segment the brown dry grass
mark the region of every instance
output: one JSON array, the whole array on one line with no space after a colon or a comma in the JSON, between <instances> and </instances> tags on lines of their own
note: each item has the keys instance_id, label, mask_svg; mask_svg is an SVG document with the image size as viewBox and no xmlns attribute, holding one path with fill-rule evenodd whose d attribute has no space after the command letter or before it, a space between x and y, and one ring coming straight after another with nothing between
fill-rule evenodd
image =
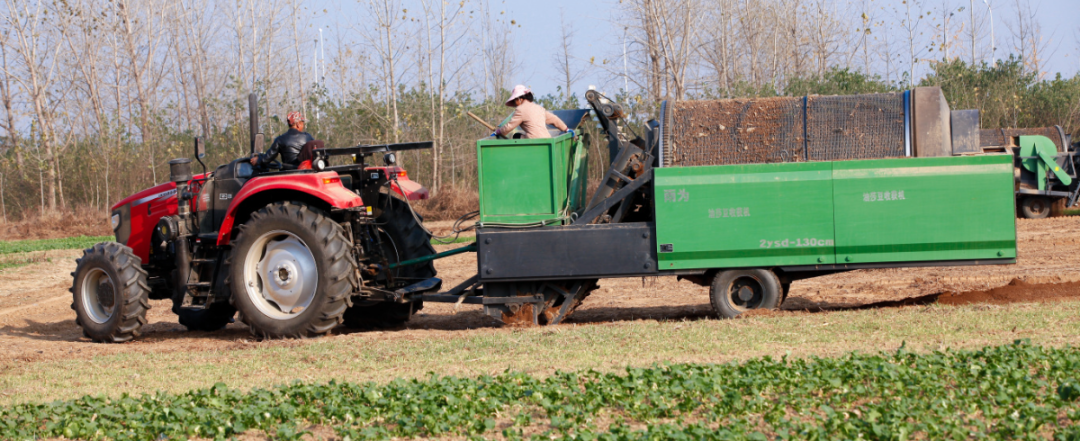
<instances>
[{"instance_id":1,"label":"brown dry grass","mask_svg":"<svg viewBox=\"0 0 1080 441\"><path fill-rule=\"evenodd\" d=\"M467 213L479 210L479 199L477 191L473 189L465 189L449 186L439 188L430 199L413 204L414 209L427 221L437 221L454 220Z\"/></svg>"},{"instance_id":2,"label":"brown dry grass","mask_svg":"<svg viewBox=\"0 0 1080 441\"><path fill-rule=\"evenodd\" d=\"M82 236L103 236L112 234L109 224L107 213L99 210L87 207L78 207L72 210L32 215L18 221L0 222L0 240L52 239Z\"/></svg>"}]
</instances>

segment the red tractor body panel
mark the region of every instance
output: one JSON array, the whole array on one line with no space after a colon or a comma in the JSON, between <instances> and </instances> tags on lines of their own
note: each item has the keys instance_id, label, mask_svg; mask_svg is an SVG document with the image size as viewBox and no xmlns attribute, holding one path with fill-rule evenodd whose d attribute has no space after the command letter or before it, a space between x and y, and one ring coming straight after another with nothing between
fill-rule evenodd
<instances>
[{"instance_id":1,"label":"red tractor body panel","mask_svg":"<svg viewBox=\"0 0 1080 441\"><path fill-rule=\"evenodd\" d=\"M336 172L323 172L319 173L280 175L276 176L256 177L246 182L240 192L236 194L220 227L217 243L218 246L228 245L231 239L231 233L237 213L237 208L242 205L245 200L255 195L270 191L296 191L319 198L334 208L345 209L363 206L363 201L359 196L344 187L341 182L340 177Z\"/></svg>"},{"instance_id":2,"label":"red tractor body panel","mask_svg":"<svg viewBox=\"0 0 1080 441\"><path fill-rule=\"evenodd\" d=\"M150 188L134 194L122 200L113 206L112 210L118 210L127 205L130 214L128 218L120 220L127 226L122 225L116 233L117 242L122 242L133 250L134 254L144 262L148 262L152 232L162 216L176 215L177 211L176 183L168 182ZM126 239L119 233L121 229L127 232Z\"/></svg>"},{"instance_id":3,"label":"red tractor body panel","mask_svg":"<svg viewBox=\"0 0 1080 441\"><path fill-rule=\"evenodd\" d=\"M379 170L383 171L390 181L392 190L411 201L425 200L429 198L429 191L422 185L415 181L410 180L406 172L403 168L396 166L387 166L383 167L369 167L365 168L366 171Z\"/></svg>"}]
</instances>

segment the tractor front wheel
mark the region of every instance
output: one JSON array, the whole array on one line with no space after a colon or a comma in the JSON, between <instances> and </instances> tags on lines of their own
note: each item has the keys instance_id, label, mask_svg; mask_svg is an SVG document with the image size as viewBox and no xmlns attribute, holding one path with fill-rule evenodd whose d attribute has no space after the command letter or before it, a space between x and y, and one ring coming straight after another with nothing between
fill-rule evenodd
<instances>
[{"instance_id":1,"label":"tractor front wheel","mask_svg":"<svg viewBox=\"0 0 1080 441\"><path fill-rule=\"evenodd\" d=\"M328 333L342 321L342 315L349 304L349 297L357 286L356 265L342 227L320 211L303 204L284 202L270 205L252 214L251 219L240 227L230 265L231 300L241 319L255 335L267 338L316 336Z\"/></svg>"},{"instance_id":2,"label":"tractor front wheel","mask_svg":"<svg viewBox=\"0 0 1080 441\"><path fill-rule=\"evenodd\" d=\"M113 242L97 244L85 250L82 258L78 259L76 269L72 274L74 281L71 290L73 297L72 309L77 313L76 323L83 329L85 335L96 342L118 343L128 341L140 335L140 327L147 323L146 312L150 307L148 302L150 289L147 284L147 272L141 268L141 262L129 247Z\"/></svg>"}]
</instances>

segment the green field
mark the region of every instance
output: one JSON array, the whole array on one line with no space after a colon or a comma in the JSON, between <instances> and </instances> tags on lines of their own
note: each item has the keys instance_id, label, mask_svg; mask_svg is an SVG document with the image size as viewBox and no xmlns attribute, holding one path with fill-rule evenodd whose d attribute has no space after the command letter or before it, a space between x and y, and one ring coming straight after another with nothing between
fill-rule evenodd
<instances>
[{"instance_id":1,"label":"green field","mask_svg":"<svg viewBox=\"0 0 1080 441\"><path fill-rule=\"evenodd\" d=\"M0 241L0 254L6 254L65 249L83 249L91 247L95 243L115 240L114 236L98 236L94 237L86 236L55 239L28 240L12 241Z\"/></svg>"},{"instance_id":2,"label":"green field","mask_svg":"<svg viewBox=\"0 0 1080 441\"><path fill-rule=\"evenodd\" d=\"M724 364L666 364L611 373L592 371L564 372L543 378L512 372L469 378L431 376L421 380L396 379L388 383L304 383L242 392L221 385L179 394L162 393L114 398L92 397L42 404L24 404L0 409L0 438L25 439L57 437L85 439L183 439L196 436L221 439L256 430L279 439L297 439L308 430L332 430L346 440L430 437L501 437L508 439L644 440L649 439L1047 439L1076 439L1080 434L1080 350L1073 348L1047 348L1020 341L1010 345L971 350L947 350L921 354L904 351L823 358L792 359L766 357Z\"/></svg>"}]
</instances>

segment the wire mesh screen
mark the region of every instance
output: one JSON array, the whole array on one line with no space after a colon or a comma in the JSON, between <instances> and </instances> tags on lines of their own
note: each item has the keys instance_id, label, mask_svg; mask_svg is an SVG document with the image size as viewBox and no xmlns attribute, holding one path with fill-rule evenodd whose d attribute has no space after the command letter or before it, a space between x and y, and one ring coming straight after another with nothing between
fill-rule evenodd
<instances>
[{"instance_id":1,"label":"wire mesh screen","mask_svg":"<svg viewBox=\"0 0 1080 441\"><path fill-rule=\"evenodd\" d=\"M981 147L1002 147L1015 146L1016 144L1012 138L1020 136L1039 135L1045 136L1053 141L1057 147L1059 151L1063 151L1064 140L1061 139L1061 134L1056 127L1044 127L1040 128L1015 128L993 129L984 129L980 130L980 143Z\"/></svg>"},{"instance_id":2,"label":"wire mesh screen","mask_svg":"<svg viewBox=\"0 0 1080 441\"><path fill-rule=\"evenodd\" d=\"M671 127L665 128L668 144L664 147L665 163L674 166L716 165L777 162L794 162L804 160L803 98L732 99L707 101L683 101L672 104Z\"/></svg>"},{"instance_id":3,"label":"wire mesh screen","mask_svg":"<svg viewBox=\"0 0 1080 441\"><path fill-rule=\"evenodd\" d=\"M904 138L904 116L903 95L898 93L886 94L869 94L846 96L812 96L807 99L807 148L809 159L813 161L867 159L905 157Z\"/></svg>"},{"instance_id":4,"label":"wire mesh screen","mask_svg":"<svg viewBox=\"0 0 1080 441\"><path fill-rule=\"evenodd\" d=\"M904 156L904 118L902 93L843 96L795 97L701 101L683 101L672 104L670 124L665 129L664 164L672 166L688 166L811 161L880 158Z\"/></svg>"}]
</instances>

